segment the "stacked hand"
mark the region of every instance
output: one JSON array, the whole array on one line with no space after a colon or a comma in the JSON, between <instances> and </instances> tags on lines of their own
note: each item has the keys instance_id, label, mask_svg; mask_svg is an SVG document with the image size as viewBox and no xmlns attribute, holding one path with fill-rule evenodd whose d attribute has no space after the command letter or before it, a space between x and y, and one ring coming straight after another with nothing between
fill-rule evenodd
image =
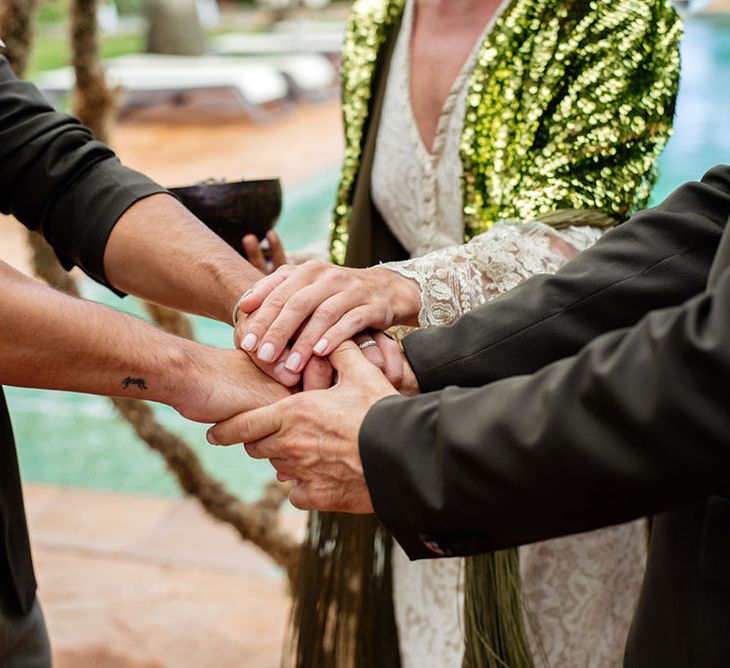
<instances>
[{"instance_id":1,"label":"stacked hand","mask_svg":"<svg viewBox=\"0 0 730 668\"><path fill-rule=\"evenodd\" d=\"M315 261L310 261L300 266L285 265L256 283L240 305L241 312L247 315L239 320L236 332L236 344L265 363L280 362L286 370L296 373L302 372L313 356L326 357L339 345L367 329L383 330L395 324L416 324L421 297L415 283L385 268L353 269L338 267ZM295 342L289 349L289 341L295 338Z\"/></svg>"},{"instance_id":2,"label":"stacked hand","mask_svg":"<svg viewBox=\"0 0 730 668\"><path fill-rule=\"evenodd\" d=\"M209 430L208 441L215 445L231 445L243 442L249 455L258 459L268 458L276 469L278 480L296 480L296 486L290 494L290 502L298 508L357 513L369 513L373 511L358 448L358 433L365 415L376 402L397 392L380 371L368 362L355 344L347 341L329 357L339 377L332 389L295 394L275 404L243 413L222 422Z\"/></svg>"}]
</instances>

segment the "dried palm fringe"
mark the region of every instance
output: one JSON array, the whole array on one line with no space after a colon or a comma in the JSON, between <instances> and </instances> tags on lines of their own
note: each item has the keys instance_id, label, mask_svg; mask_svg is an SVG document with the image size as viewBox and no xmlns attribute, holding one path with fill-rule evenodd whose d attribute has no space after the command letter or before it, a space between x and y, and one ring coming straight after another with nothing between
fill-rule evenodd
<instances>
[{"instance_id":1,"label":"dried palm fringe","mask_svg":"<svg viewBox=\"0 0 730 668\"><path fill-rule=\"evenodd\" d=\"M462 668L534 668L534 663L527 636L526 621L532 626L533 621L523 602L521 587L518 552L515 548L488 554L470 557L465 560L465 590L464 613L465 650ZM539 637L539 633L534 633L534 637Z\"/></svg>"},{"instance_id":2,"label":"dried palm fringe","mask_svg":"<svg viewBox=\"0 0 730 668\"><path fill-rule=\"evenodd\" d=\"M287 646L291 648L290 663L298 668L397 668L400 664L398 637L393 608L391 563L392 537L375 518L348 515L311 513L293 592L293 605ZM526 614L520 591L519 564L516 549L467 558L465 573L465 646L464 668L534 668L526 633Z\"/></svg>"},{"instance_id":3,"label":"dried palm fringe","mask_svg":"<svg viewBox=\"0 0 730 668\"><path fill-rule=\"evenodd\" d=\"M327 513L310 513L307 531L293 588L293 603L287 647L291 647L293 656L287 658L297 667L318 668L351 668L373 666L380 668L396 668L400 665L399 648L393 606L391 561L392 537L374 517Z\"/></svg>"}]
</instances>

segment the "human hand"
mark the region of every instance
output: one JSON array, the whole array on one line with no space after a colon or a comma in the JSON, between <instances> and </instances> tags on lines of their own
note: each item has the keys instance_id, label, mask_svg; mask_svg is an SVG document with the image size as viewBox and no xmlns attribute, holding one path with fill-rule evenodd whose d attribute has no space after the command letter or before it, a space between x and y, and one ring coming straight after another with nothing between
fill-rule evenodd
<instances>
[{"instance_id":1,"label":"human hand","mask_svg":"<svg viewBox=\"0 0 730 668\"><path fill-rule=\"evenodd\" d=\"M179 368L172 370L167 402L185 417L193 421L207 423L219 422L239 413L270 404L290 395L290 391L255 365L248 356L239 351L214 348L186 341Z\"/></svg>"},{"instance_id":2,"label":"human hand","mask_svg":"<svg viewBox=\"0 0 730 668\"><path fill-rule=\"evenodd\" d=\"M398 393L383 375L368 362L355 344L348 341L341 345L329 358L338 374L338 381L332 389L294 395L275 404L235 416L214 426L208 433L208 441L215 445L229 445L244 442L247 453L257 459L269 458L276 469L278 480L296 480L297 484L290 494L290 501L296 508L357 513L372 513L373 509L359 453L358 438L360 427L369 409L380 399Z\"/></svg>"},{"instance_id":3,"label":"human hand","mask_svg":"<svg viewBox=\"0 0 730 668\"><path fill-rule=\"evenodd\" d=\"M236 336L242 348L262 361L271 362L280 358L291 338L296 337L284 366L292 372L301 371L313 355L326 356L340 344L368 328L383 330L394 324L415 324L420 306L420 293L415 282L385 268L354 269L335 266L316 261L310 261L299 267L285 266L255 284L240 305L240 310L249 317L239 320Z\"/></svg>"},{"instance_id":4,"label":"human hand","mask_svg":"<svg viewBox=\"0 0 730 668\"><path fill-rule=\"evenodd\" d=\"M280 238L276 232L269 230L264 239L260 241L254 234L245 235L242 239L242 245L250 264L266 275L270 274L280 267L289 264Z\"/></svg>"}]
</instances>

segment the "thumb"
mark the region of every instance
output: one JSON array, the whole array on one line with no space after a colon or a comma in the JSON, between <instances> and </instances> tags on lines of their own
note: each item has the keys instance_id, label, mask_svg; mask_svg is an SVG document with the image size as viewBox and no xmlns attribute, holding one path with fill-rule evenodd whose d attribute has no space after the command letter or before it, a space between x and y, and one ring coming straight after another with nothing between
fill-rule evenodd
<instances>
[{"instance_id":1,"label":"thumb","mask_svg":"<svg viewBox=\"0 0 730 668\"><path fill-rule=\"evenodd\" d=\"M337 372L340 380L357 375L368 374L376 370L374 366L367 360L362 351L353 341L349 340L339 345L329 356L329 360L333 367Z\"/></svg>"}]
</instances>

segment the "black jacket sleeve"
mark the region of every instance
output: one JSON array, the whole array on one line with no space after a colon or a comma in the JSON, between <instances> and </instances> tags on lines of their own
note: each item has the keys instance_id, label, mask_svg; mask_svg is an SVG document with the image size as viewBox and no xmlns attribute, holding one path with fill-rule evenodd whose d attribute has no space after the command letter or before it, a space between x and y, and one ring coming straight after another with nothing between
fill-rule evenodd
<instances>
[{"instance_id":1,"label":"black jacket sleeve","mask_svg":"<svg viewBox=\"0 0 730 668\"><path fill-rule=\"evenodd\" d=\"M704 290L711 265L730 213L730 166L718 166L706 174L701 182L690 183L678 189L656 208L642 212L605 235L595 246L581 254L557 274L536 276L497 300L466 314L451 326L418 331L404 340L405 351L424 392L440 389L449 385L476 387L508 376L531 373L556 360L573 355L592 339L605 332L634 325L648 311L678 305Z\"/></svg>"},{"instance_id":2,"label":"black jacket sleeve","mask_svg":"<svg viewBox=\"0 0 730 668\"><path fill-rule=\"evenodd\" d=\"M450 388L411 399L385 398L370 411L360 432L360 449L376 512L412 558L472 554L531 542L630 520L713 494L730 484L730 412L727 405L727 382L730 377L730 270L725 271L714 288L677 307L652 313L633 328L612 332L595 340L574 357L554 363L533 376L507 378L478 389Z\"/></svg>"},{"instance_id":3,"label":"black jacket sleeve","mask_svg":"<svg viewBox=\"0 0 730 668\"><path fill-rule=\"evenodd\" d=\"M0 211L12 214L27 227L42 233L52 246L65 268L77 265L98 281L107 284L103 267L103 253L111 230L123 213L139 199L165 190L136 171L122 167L111 150L93 139L89 131L73 118L55 111L33 85L15 79L6 59L0 56Z\"/></svg>"}]
</instances>

